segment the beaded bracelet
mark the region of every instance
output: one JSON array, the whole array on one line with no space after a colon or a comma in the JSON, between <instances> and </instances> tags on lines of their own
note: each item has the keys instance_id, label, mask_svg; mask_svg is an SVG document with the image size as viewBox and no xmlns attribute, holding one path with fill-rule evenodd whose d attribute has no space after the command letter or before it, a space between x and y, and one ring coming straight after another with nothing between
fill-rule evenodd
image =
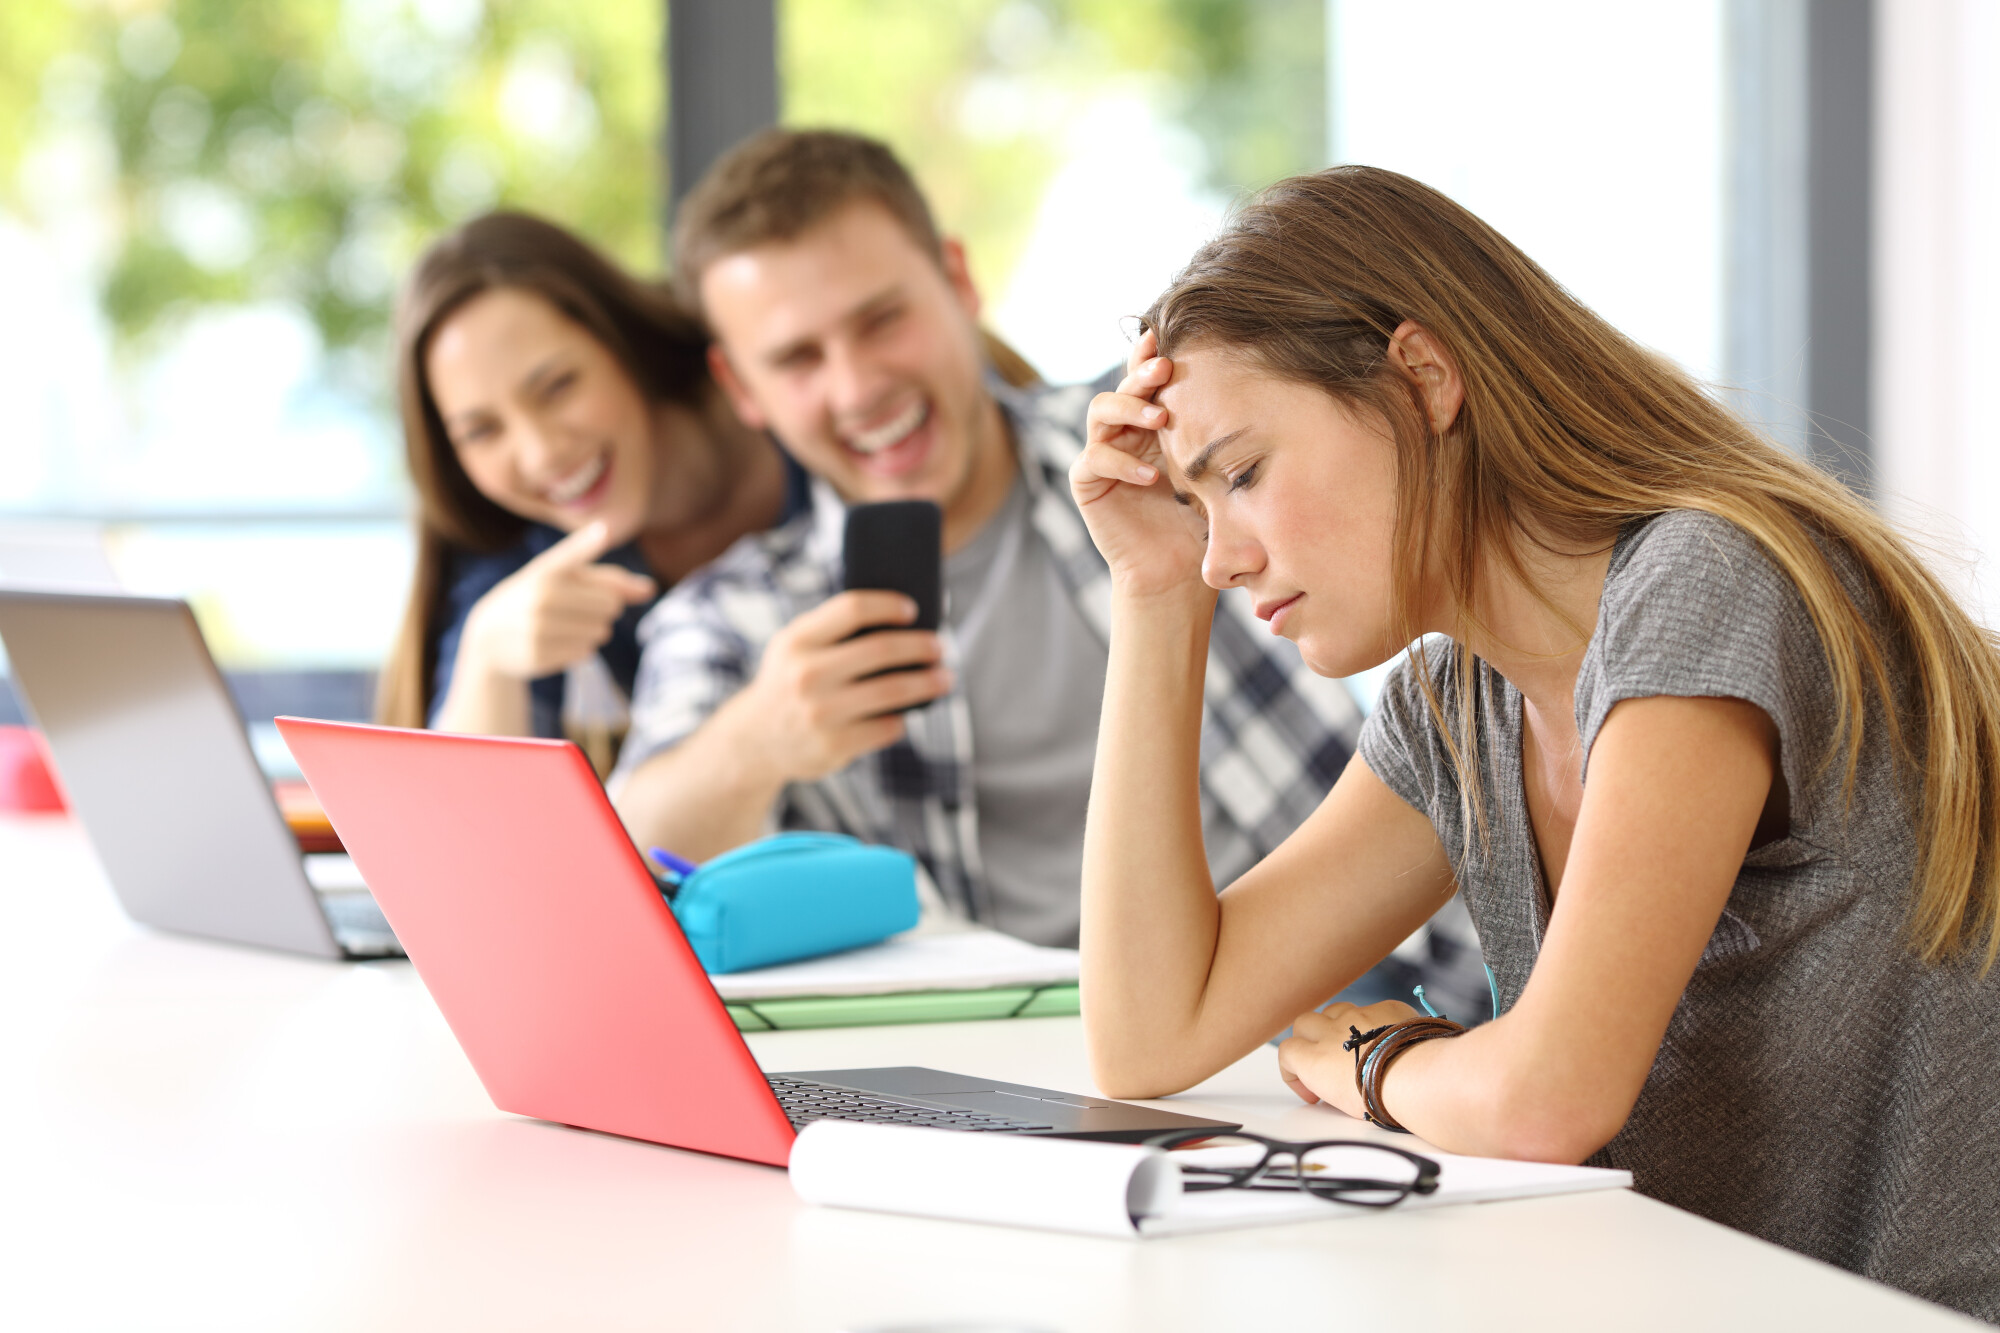
<instances>
[{"instance_id":1,"label":"beaded bracelet","mask_svg":"<svg viewBox=\"0 0 2000 1333\"><path fill-rule=\"evenodd\" d=\"M1404 1133L1410 1132L1388 1114L1381 1102L1380 1083L1389 1065L1408 1048L1424 1041L1457 1035L1466 1030L1464 1026L1440 1016L1420 1018L1383 1026L1365 1033L1350 1025L1350 1037L1342 1047L1355 1053L1355 1084L1364 1104L1364 1120L1393 1132Z\"/></svg>"}]
</instances>

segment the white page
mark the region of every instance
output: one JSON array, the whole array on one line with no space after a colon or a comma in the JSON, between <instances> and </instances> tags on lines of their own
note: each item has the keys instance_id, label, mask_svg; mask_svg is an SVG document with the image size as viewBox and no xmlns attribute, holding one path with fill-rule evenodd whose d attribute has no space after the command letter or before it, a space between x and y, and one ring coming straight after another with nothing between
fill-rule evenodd
<instances>
[{"instance_id":1,"label":"white page","mask_svg":"<svg viewBox=\"0 0 2000 1333\"><path fill-rule=\"evenodd\" d=\"M1293 1191L1224 1190L1184 1193L1180 1187L1177 1157L1144 1146L818 1120L802 1131L789 1160L795 1191L808 1203L1120 1237L1170 1235L1271 1224L1368 1217L1379 1213L1631 1186L1630 1172L1425 1152L1440 1165L1438 1190L1387 1210L1330 1202Z\"/></svg>"},{"instance_id":2,"label":"white page","mask_svg":"<svg viewBox=\"0 0 2000 1333\"><path fill-rule=\"evenodd\" d=\"M944 933L913 932L864 948L784 965L710 976L724 1001L883 994L945 990L977 990L1074 982L1078 976L1077 951L1037 946L989 930L975 929Z\"/></svg>"}]
</instances>

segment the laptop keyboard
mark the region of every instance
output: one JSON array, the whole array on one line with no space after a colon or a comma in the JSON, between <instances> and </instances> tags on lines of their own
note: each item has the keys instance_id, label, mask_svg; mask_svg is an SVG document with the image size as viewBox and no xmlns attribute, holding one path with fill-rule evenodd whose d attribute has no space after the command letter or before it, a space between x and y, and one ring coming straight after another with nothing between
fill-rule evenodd
<instances>
[{"instance_id":1,"label":"laptop keyboard","mask_svg":"<svg viewBox=\"0 0 2000 1333\"><path fill-rule=\"evenodd\" d=\"M819 1118L973 1131L1026 1131L1054 1129L1051 1124L973 1111L905 1103L839 1087L772 1075L768 1080L783 1110L796 1129Z\"/></svg>"},{"instance_id":2,"label":"laptop keyboard","mask_svg":"<svg viewBox=\"0 0 2000 1333\"><path fill-rule=\"evenodd\" d=\"M358 958L404 957L404 952L376 903L365 890L320 891L318 899L338 942L349 955Z\"/></svg>"}]
</instances>

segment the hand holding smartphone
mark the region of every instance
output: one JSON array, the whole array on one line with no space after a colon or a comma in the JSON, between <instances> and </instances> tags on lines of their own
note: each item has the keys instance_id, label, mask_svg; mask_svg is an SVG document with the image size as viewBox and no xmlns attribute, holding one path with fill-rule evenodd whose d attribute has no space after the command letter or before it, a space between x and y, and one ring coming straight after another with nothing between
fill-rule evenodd
<instances>
[{"instance_id":1,"label":"hand holding smartphone","mask_svg":"<svg viewBox=\"0 0 2000 1333\"><path fill-rule=\"evenodd\" d=\"M926 705L950 689L950 675L939 662L936 632L942 619L941 513L936 505L919 501L856 506L849 512L845 532L844 593L802 613L770 639L750 685L725 706L740 749L758 755L782 781L813 781L893 742L905 733L901 714ZM902 620L885 590L909 598L918 611L913 621Z\"/></svg>"}]
</instances>

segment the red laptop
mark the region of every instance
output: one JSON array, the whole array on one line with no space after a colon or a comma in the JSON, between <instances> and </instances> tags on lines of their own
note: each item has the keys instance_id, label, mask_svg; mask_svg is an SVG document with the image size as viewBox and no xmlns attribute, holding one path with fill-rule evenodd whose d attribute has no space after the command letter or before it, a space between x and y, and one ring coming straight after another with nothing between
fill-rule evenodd
<instances>
[{"instance_id":1,"label":"red laptop","mask_svg":"<svg viewBox=\"0 0 2000 1333\"><path fill-rule=\"evenodd\" d=\"M814 1119L834 1118L1133 1142L1171 1129L1238 1126L1133 1105L920 1068L815 1071L765 1076L736 1029L580 750L568 742L464 736L279 717L276 723L337 832L497 1107L526 1116L774 1165L785 1165L797 1129Z\"/></svg>"}]
</instances>

